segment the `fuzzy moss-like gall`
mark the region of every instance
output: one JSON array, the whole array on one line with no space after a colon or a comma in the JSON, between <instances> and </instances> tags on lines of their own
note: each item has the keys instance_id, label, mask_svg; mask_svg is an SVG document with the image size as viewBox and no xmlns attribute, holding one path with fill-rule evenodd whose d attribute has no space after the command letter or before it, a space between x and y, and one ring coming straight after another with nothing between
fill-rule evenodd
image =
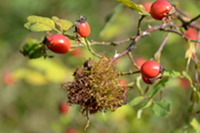
<instances>
[{"instance_id":1,"label":"fuzzy moss-like gall","mask_svg":"<svg viewBox=\"0 0 200 133\"><path fill-rule=\"evenodd\" d=\"M71 104L79 104L81 107L83 115L84 114L90 113L91 114L95 113L98 111L114 111L119 107L125 104L126 104L126 98L125 89L119 81L120 81L119 73L118 73L114 62L110 59L106 58L103 58L98 61L95 61L91 59L85 61L84 65L78 68L77 69L74 73L74 81L65 83L64 89L65 87L67 91L68 103Z\"/></svg>"}]
</instances>

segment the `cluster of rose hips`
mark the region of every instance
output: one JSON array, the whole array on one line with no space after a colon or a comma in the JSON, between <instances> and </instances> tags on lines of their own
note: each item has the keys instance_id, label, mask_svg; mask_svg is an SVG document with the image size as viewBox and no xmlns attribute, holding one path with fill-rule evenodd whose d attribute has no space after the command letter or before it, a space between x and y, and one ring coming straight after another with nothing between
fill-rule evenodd
<instances>
[{"instance_id":1,"label":"cluster of rose hips","mask_svg":"<svg viewBox=\"0 0 200 133\"><path fill-rule=\"evenodd\" d=\"M157 20L161 20L164 22L171 19L172 15L175 11L175 10L172 4L166 0L156 0L156 1L152 3L153 2L147 1L142 3L142 6L143 4L145 10L150 13L151 17ZM160 66L160 64L154 61L147 61L141 66L141 70L142 78L145 83L150 84L154 83L156 79L160 79L157 76L161 73L163 73L163 69L164 70L162 66ZM195 29L191 27L187 27L186 31L185 32L185 36L189 38L189 39L198 40L198 31Z\"/></svg>"},{"instance_id":2,"label":"cluster of rose hips","mask_svg":"<svg viewBox=\"0 0 200 133\"><path fill-rule=\"evenodd\" d=\"M172 11L173 7L168 1L164 0L158 0L151 4L151 2L149 2L143 3L144 6L146 11L150 13L152 17L158 20L162 20L162 19L170 16L170 12ZM69 38L61 34L54 34L48 37L47 36L47 40L46 44L49 50L50 50L56 53L63 54L67 53L70 50L71 46ZM90 26L86 20L86 17L82 16L80 16L80 19L76 21L75 26L75 32L77 33L77 37L87 37L90 35L91 29L90 31Z\"/></svg>"},{"instance_id":3,"label":"cluster of rose hips","mask_svg":"<svg viewBox=\"0 0 200 133\"><path fill-rule=\"evenodd\" d=\"M142 4L147 12L149 12L152 17L153 18L157 20L161 20L164 22L169 20L174 12L174 8L172 4L166 0L157 0L154 2L147 1L143 3ZM47 35L44 42L45 46L50 50L56 53L63 54L68 53L71 47L70 39L66 36L62 34L50 34L52 35ZM143 64L142 62L140 73L141 71L143 81L148 84L150 84L154 83L157 78L159 80L158 75L163 72L163 67L159 66L161 65L155 61L147 61ZM82 16L80 16L79 20L76 21L74 25L75 27L75 31L77 35L77 40L80 41L80 37L81 37L85 38L89 36L91 32L90 26L86 20L86 17ZM197 40L198 38L198 33L196 29L189 27L186 29L185 36L190 39ZM73 54L77 55L79 53L80 55L80 51L76 50L78 51L73 51L72 55Z\"/></svg>"},{"instance_id":4,"label":"cluster of rose hips","mask_svg":"<svg viewBox=\"0 0 200 133\"><path fill-rule=\"evenodd\" d=\"M153 16L151 17L157 20L169 19L173 16L171 16L175 11L175 10L172 4L166 0L156 0L156 1L152 3L153 2L147 1L142 3L142 6L143 4L145 10L151 14L149 15ZM198 40L198 33L196 29L189 27L186 29L185 36L189 38L189 39Z\"/></svg>"},{"instance_id":5,"label":"cluster of rose hips","mask_svg":"<svg viewBox=\"0 0 200 133\"><path fill-rule=\"evenodd\" d=\"M142 6L143 4L145 10L150 13L150 14L154 19L159 20L167 19L171 18L171 16L175 11L175 10L172 4L166 0L156 0L156 1L152 3L153 2L147 1L142 3ZM198 33L196 29L189 27L186 31L185 36L189 38L189 39L198 40Z\"/></svg>"},{"instance_id":6,"label":"cluster of rose hips","mask_svg":"<svg viewBox=\"0 0 200 133\"><path fill-rule=\"evenodd\" d=\"M68 37L61 34L54 34L52 35L48 37L47 36L47 41L45 41L46 46L47 44L48 49L56 53L63 54L67 53L70 50L71 46L70 41ZM90 28L90 26L86 20L86 17L82 16L80 16L80 19L76 21L75 26L75 31L77 34L77 38L81 37L85 37L84 38L89 36L91 31Z\"/></svg>"}]
</instances>

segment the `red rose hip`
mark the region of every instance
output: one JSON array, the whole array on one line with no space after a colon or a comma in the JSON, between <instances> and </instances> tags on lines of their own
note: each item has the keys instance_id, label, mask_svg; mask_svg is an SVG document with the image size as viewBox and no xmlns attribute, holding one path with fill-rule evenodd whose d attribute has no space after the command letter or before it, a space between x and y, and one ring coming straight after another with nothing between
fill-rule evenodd
<instances>
[{"instance_id":1,"label":"red rose hip","mask_svg":"<svg viewBox=\"0 0 200 133\"><path fill-rule=\"evenodd\" d=\"M71 129L73 128L66 130L66 133L77 133L79 132L75 129Z\"/></svg>"},{"instance_id":2,"label":"red rose hip","mask_svg":"<svg viewBox=\"0 0 200 133\"><path fill-rule=\"evenodd\" d=\"M128 86L127 85L126 81L122 80L119 81L122 86L124 87Z\"/></svg>"},{"instance_id":3,"label":"red rose hip","mask_svg":"<svg viewBox=\"0 0 200 133\"><path fill-rule=\"evenodd\" d=\"M86 21L86 17L82 16L80 16L80 19L76 21L75 25L76 31L77 34L81 37L88 37L89 36L91 32L89 23Z\"/></svg>"},{"instance_id":4,"label":"red rose hip","mask_svg":"<svg viewBox=\"0 0 200 133\"><path fill-rule=\"evenodd\" d=\"M146 59L142 58L141 59L140 57L136 59L135 62L138 67L141 68L141 67L146 61Z\"/></svg>"},{"instance_id":5,"label":"red rose hip","mask_svg":"<svg viewBox=\"0 0 200 133\"><path fill-rule=\"evenodd\" d=\"M71 53L73 56L81 57L83 54L80 48L76 48L72 50Z\"/></svg>"},{"instance_id":6,"label":"red rose hip","mask_svg":"<svg viewBox=\"0 0 200 133\"><path fill-rule=\"evenodd\" d=\"M145 2L142 3L142 4L144 7L145 11L150 12L151 7L152 3L153 2L147 1Z\"/></svg>"},{"instance_id":7,"label":"red rose hip","mask_svg":"<svg viewBox=\"0 0 200 133\"><path fill-rule=\"evenodd\" d=\"M142 75L142 80L147 84L152 84L156 81L154 81L155 79L153 77L153 79L143 76Z\"/></svg>"},{"instance_id":8,"label":"red rose hip","mask_svg":"<svg viewBox=\"0 0 200 133\"><path fill-rule=\"evenodd\" d=\"M154 78L160 74L162 70L161 71L161 67L160 64L155 61L151 60L152 61L146 61L141 67L141 72L142 76L144 76L148 78Z\"/></svg>"},{"instance_id":9,"label":"red rose hip","mask_svg":"<svg viewBox=\"0 0 200 133\"><path fill-rule=\"evenodd\" d=\"M198 31L195 29L190 27L186 30L185 35L185 36L189 38L189 39L198 40Z\"/></svg>"},{"instance_id":10,"label":"red rose hip","mask_svg":"<svg viewBox=\"0 0 200 133\"><path fill-rule=\"evenodd\" d=\"M67 114L69 111L69 106L66 102L62 102L61 104L60 102L59 109L60 113L63 114Z\"/></svg>"},{"instance_id":11,"label":"red rose hip","mask_svg":"<svg viewBox=\"0 0 200 133\"><path fill-rule=\"evenodd\" d=\"M123 87L124 87L123 93L126 94L127 92L127 88L126 90L127 85L126 81L122 80L119 80L119 82L122 86Z\"/></svg>"},{"instance_id":12,"label":"red rose hip","mask_svg":"<svg viewBox=\"0 0 200 133\"><path fill-rule=\"evenodd\" d=\"M71 46L70 44L70 40L65 36L61 34L54 34L47 38L48 42L47 46L48 48L49 49L54 52L56 53L63 54L67 53L69 50Z\"/></svg>"},{"instance_id":13,"label":"red rose hip","mask_svg":"<svg viewBox=\"0 0 200 133\"><path fill-rule=\"evenodd\" d=\"M8 72L6 72L3 76L3 81L6 85L10 85L14 83L14 78L12 73Z\"/></svg>"},{"instance_id":14,"label":"red rose hip","mask_svg":"<svg viewBox=\"0 0 200 133\"><path fill-rule=\"evenodd\" d=\"M168 16L170 12L173 8L172 4L166 0L158 0L154 2L151 7L150 12L151 15L154 19L158 20L162 20L163 18Z\"/></svg>"}]
</instances>

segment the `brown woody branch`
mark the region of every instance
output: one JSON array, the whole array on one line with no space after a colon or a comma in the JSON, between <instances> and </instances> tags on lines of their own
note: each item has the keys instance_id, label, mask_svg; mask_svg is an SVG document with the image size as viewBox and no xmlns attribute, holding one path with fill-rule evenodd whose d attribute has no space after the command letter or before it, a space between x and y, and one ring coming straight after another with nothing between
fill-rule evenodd
<instances>
[{"instance_id":1,"label":"brown woody branch","mask_svg":"<svg viewBox=\"0 0 200 133\"><path fill-rule=\"evenodd\" d=\"M173 29L161 29L162 31L169 32L177 34L182 37L186 39L187 40L192 41L190 42L195 42L200 43L200 41L188 38L189 37L185 36L186 35L182 33Z\"/></svg>"},{"instance_id":2,"label":"brown woody branch","mask_svg":"<svg viewBox=\"0 0 200 133\"><path fill-rule=\"evenodd\" d=\"M198 30L200 30L200 23L196 21L196 20L200 18L200 14L193 18L192 19L182 11L179 9L174 5L173 5L176 11L178 11L174 14L182 23L182 28L183 26L186 30L188 26L190 26ZM189 18L189 22L188 20Z\"/></svg>"},{"instance_id":3,"label":"brown woody branch","mask_svg":"<svg viewBox=\"0 0 200 133\"><path fill-rule=\"evenodd\" d=\"M128 71L130 72L126 72L120 73L120 76L129 75L137 74L141 72L139 71Z\"/></svg>"},{"instance_id":4,"label":"brown woody branch","mask_svg":"<svg viewBox=\"0 0 200 133\"><path fill-rule=\"evenodd\" d=\"M155 31L163 29L167 27L175 27L176 25L171 22L169 22L167 23L158 25L150 28L144 31L142 31L140 35L134 37L133 41L131 43L128 47L128 48L121 52L121 54L120 52L118 56L113 57L113 60L115 60L121 57L131 51L132 51L132 50L135 46L135 45L142 37L146 36Z\"/></svg>"}]
</instances>

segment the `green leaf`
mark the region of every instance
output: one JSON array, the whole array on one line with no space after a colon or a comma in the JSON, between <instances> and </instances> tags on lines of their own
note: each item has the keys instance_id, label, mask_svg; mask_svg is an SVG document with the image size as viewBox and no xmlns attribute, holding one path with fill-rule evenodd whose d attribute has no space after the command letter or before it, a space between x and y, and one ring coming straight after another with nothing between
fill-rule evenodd
<instances>
[{"instance_id":1,"label":"green leaf","mask_svg":"<svg viewBox=\"0 0 200 133\"><path fill-rule=\"evenodd\" d=\"M62 31L66 31L70 29L73 25L74 24L70 21L62 19L57 18L59 17L53 16L52 19L55 23L61 30Z\"/></svg>"},{"instance_id":2,"label":"green leaf","mask_svg":"<svg viewBox=\"0 0 200 133\"><path fill-rule=\"evenodd\" d=\"M167 76L173 78L181 77L181 73L177 71L173 70L168 71L170 70L164 72L164 76Z\"/></svg>"},{"instance_id":3,"label":"green leaf","mask_svg":"<svg viewBox=\"0 0 200 133\"><path fill-rule=\"evenodd\" d=\"M30 16L27 18L28 22L23 26L29 30L36 32L50 31L51 30L55 29L55 26L54 21L49 18L45 17L37 16Z\"/></svg>"},{"instance_id":4,"label":"green leaf","mask_svg":"<svg viewBox=\"0 0 200 133\"><path fill-rule=\"evenodd\" d=\"M191 126L197 131L198 131L198 133L200 132L200 125L198 121L197 121L194 117L190 123Z\"/></svg>"},{"instance_id":5,"label":"green leaf","mask_svg":"<svg viewBox=\"0 0 200 133\"><path fill-rule=\"evenodd\" d=\"M155 102L152 108L154 112L155 115L161 117L165 116L166 115L170 112L170 105L171 105L170 101L166 100L160 100L162 101Z\"/></svg>"},{"instance_id":6,"label":"green leaf","mask_svg":"<svg viewBox=\"0 0 200 133\"><path fill-rule=\"evenodd\" d=\"M122 3L127 6L133 10L137 10L139 12L143 14L143 12L142 8L139 8L141 7L132 1L130 0L116 0Z\"/></svg>"},{"instance_id":7,"label":"green leaf","mask_svg":"<svg viewBox=\"0 0 200 133\"><path fill-rule=\"evenodd\" d=\"M31 42L33 43L29 42L25 44L22 49L24 49L20 52L25 56L27 56L31 59L39 58L39 57L43 56L42 45L36 44L38 43L35 43Z\"/></svg>"},{"instance_id":8,"label":"green leaf","mask_svg":"<svg viewBox=\"0 0 200 133\"><path fill-rule=\"evenodd\" d=\"M151 99L157 92L161 90L165 87L167 82L168 82L169 78L170 77L164 77L164 78L160 80L148 94L148 95Z\"/></svg>"},{"instance_id":9,"label":"green leaf","mask_svg":"<svg viewBox=\"0 0 200 133\"><path fill-rule=\"evenodd\" d=\"M135 97L132 101L131 100L129 104L131 105L129 106L134 106L140 103L144 100L144 97L142 96L137 96L139 97Z\"/></svg>"}]
</instances>

